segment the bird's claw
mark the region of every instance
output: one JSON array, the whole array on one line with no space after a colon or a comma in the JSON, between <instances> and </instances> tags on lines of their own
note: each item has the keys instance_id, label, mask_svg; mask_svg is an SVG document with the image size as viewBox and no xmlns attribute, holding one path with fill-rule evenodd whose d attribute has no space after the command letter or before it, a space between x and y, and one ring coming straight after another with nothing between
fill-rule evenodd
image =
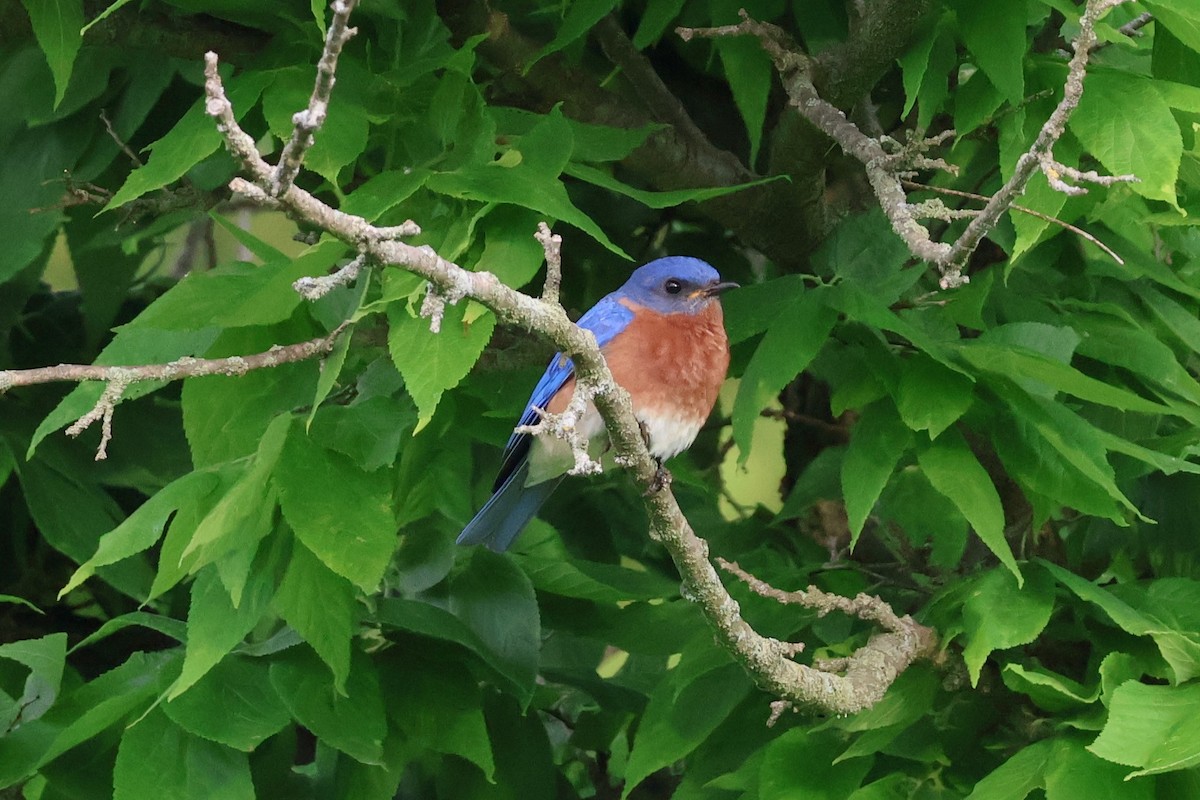
<instances>
[{"instance_id":1,"label":"bird's claw","mask_svg":"<svg viewBox=\"0 0 1200 800\"><path fill-rule=\"evenodd\" d=\"M656 459L656 463L657 467L655 477L645 491L643 496L649 496L669 487L672 481L672 475L663 465L661 461Z\"/></svg>"}]
</instances>

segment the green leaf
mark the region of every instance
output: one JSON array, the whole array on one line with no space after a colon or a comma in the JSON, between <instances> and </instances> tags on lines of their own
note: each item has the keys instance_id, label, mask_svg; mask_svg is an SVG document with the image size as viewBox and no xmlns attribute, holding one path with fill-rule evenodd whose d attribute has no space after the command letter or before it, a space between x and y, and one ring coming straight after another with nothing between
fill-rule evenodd
<instances>
[{"instance_id":1,"label":"green leaf","mask_svg":"<svg viewBox=\"0 0 1200 800\"><path fill-rule=\"evenodd\" d=\"M237 263L202 272L192 272L149 306L130 325L166 330L197 330L213 326L228 328L279 323L289 319L303 300L291 287L299 277L324 274L345 251L344 245L335 241L324 241L309 248L295 260L277 260L258 265Z\"/></svg>"},{"instance_id":2,"label":"green leaf","mask_svg":"<svg viewBox=\"0 0 1200 800\"><path fill-rule=\"evenodd\" d=\"M800 275L788 275L760 283L744 286L734 292L725 293L721 301L724 312L726 330L731 344L736 344L768 329L785 309L787 309L807 291Z\"/></svg>"},{"instance_id":3,"label":"green leaf","mask_svg":"<svg viewBox=\"0 0 1200 800\"><path fill-rule=\"evenodd\" d=\"M272 420L263 435L253 459L245 471L205 517L201 520L181 554L180 563L187 564L188 571L192 572L237 550L251 550L270 531L273 519L274 501L267 491L268 480L280 457L291 421L290 414L281 414ZM208 493L197 491L179 499L177 506Z\"/></svg>"},{"instance_id":4,"label":"green leaf","mask_svg":"<svg viewBox=\"0 0 1200 800\"><path fill-rule=\"evenodd\" d=\"M275 592L277 548L263 548L256 560L257 569L251 573L241 604L234 605L215 568L210 567L201 571L193 584L188 619L188 638L182 671L167 693L167 700L174 700L204 676L252 631L265 613Z\"/></svg>"},{"instance_id":5,"label":"green leaf","mask_svg":"<svg viewBox=\"0 0 1200 800\"><path fill-rule=\"evenodd\" d=\"M323 449L294 426L284 446L283 455L275 469L273 482L280 495L280 504L285 518L301 542L332 570L369 592L377 588L396 545L396 531L392 509L391 479L385 472L362 472L346 456Z\"/></svg>"},{"instance_id":6,"label":"green leaf","mask_svg":"<svg viewBox=\"0 0 1200 800\"><path fill-rule=\"evenodd\" d=\"M962 137L978 129L985 121L990 119L1004 101L1004 97L988 79L984 72L977 72L958 86L954 99L954 128L958 137ZM1026 205L1023 199L1021 204Z\"/></svg>"},{"instance_id":7,"label":"green leaf","mask_svg":"<svg viewBox=\"0 0 1200 800\"><path fill-rule=\"evenodd\" d=\"M497 669L514 680L518 687L517 699L525 706L532 697L539 659L540 641L540 615L533 587L525 575L511 560L482 548L476 548L472 554L467 568L453 578L450 588L450 609L486 646Z\"/></svg>"},{"instance_id":8,"label":"green leaf","mask_svg":"<svg viewBox=\"0 0 1200 800\"><path fill-rule=\"evenodd\" d=\"M1178 361L1173 351L1152 333L1141 325L1106 314L1076 313L1073 317L1076 329L1084 336L1079 348L1080 354L1124 368L1157 384L1169 392L1185 398L1194 404L1200 405L1200 384Z\"/></svg>"},{"instance_id":9,"label":"green leaf","mask_svg":"<svg viewBox=\"0 0 1200 800\"><path fill-rule=\"evenodd\" d=\"M537 228L539 216L529 210L509 205L504 205L494 210L480 223L479 230L484 240L484 248L473 270L491 272L504 284L513 288L519 288L529 282L539 270L544 260L544 251L532 234Z\"/></svg>"},{"instance_id":10,"label":"green leaf","mask_svg":"<svg viewBox=\"0 0 1200 800\"><path fill-rule=\"evenodd\" d=\"M902 71L902 81L906 100L902 113L906 118L917 103L920 90L924 82L929 65L930 56L937 38L943 26L940 21L937 26L929 26L922 37L916 38L897 59Z\"/></svg>"},{"instance_id":11,"label":"green leaf","mask_svg":"<svg viewBox=\"0 0 1200 800\"><path fill-rule=\"evenodd\" d=\"M483 714L481 693L476 680L461 663L452 661L433 661L407 657L387 662L381 672L390 715L408 740L422 750L458 756L478 766L487 780L493 781L496 767L488 729Z\"/></svg>"},{"instance_id":12,"label":"green leaf","mask_svg":"<svg viewBox=\"0 0 1200 800\"><path fill-rule=\"evenodd\" d=\"M224 659L185 693L160 707L172 721L191 734L241 751L250 752L290 722L290 714L270 683L267 664L261 660L232 656Z\"/></svg>"},{"instance_id":13,"label":"green leaf","mask_svg":"<svg viewBox=\"0 0 1200 800\"><path fill-rule=\"evenodd\" d=\"M563 596L608 603L615 603L676 597L679 591L678 584L658 574L630 569L615 565L574 559L544 558L527 555L513 555L516 561L537 590Z\"/></svg>"},{"instance_id":14,"label":"green leaf","mask_svg":"<svg viewBox=\"0 0 1200 800\"><path fill-rule=\"evenodd\" d=\"M1161 323L1184 344L1194 352L1200 352L1200 322L1195 311L1185 307L1170 297L1158 291L1148 284L1141 283L1130 286L1133 290Z\"/></svg>"},{"instance_id":15,"label":"green leaf","mask_svg":"<svg viewBox=\"0 0 1200 800\"><path fill-rule=\"evenodd\" d=\"M349 406L325 405L316 417L309 433L313 441L328 449L337 451L349 457L361 469L370 472L395 463L404 440L412 435L417 419L415 407L407 396L395 397L380 395L358 400Z\"/></svg>"},{"instance_id":16,"label":"green leaf","mask_svg":"<svg viewBox=\"0 0 1200 800\"><path fill-rule=\"evenodd\" d=\"M541 59L559 51L580 39L590 32L603 17L610 13L616 4L615 0L571 0L566 13L559 26L554 39L547 44L524 65L526 73Z\"/></svg>"},{"instance_id":17,"label":"green leaf","mask_svg":"<svg viewBox=\"0 0 1200 800\"><path fill-rule=\"evenodd\" d=\"M133 626L143 627L155 631L182 643L186 641L186 623L182 620L150 612L134 611L109 619L95 631L76 643L69 652L73 653L98 642L117 632Z\"/></svg>"},{"instance_id":18,"label":"green leaf","mask_svg":"<svg viewBox=\"0 0 1200 800\"><path fill-rule=\"evenodd\" d=\"M0 658L18 662L31 670L25 680L22 694L7 715L0 711L0 736L7 734L13 727L28 723L41 717L55 702L58 696L61 684L66 655L67 634L59 632L49 634L40 638L12 642L0 645Z\"/></svg>"},{"instance_id":19,"label":"green leaf","mask_svg":"<svg viewBox=\"0 0 1200 800\"><path fill-rule=\"evenodd\" d=\"M1099 759L1085 748L1082 742L1073 738L1059 739L1059 745L1045 772L1045 787L1047 800L1074 800L1078 798L1111 798L1123 800L1153 800L1158 794L1153 780L1128 780L1125 769Z\"/></svg>"},{"instance_id":20,"label":"green leaf","mask_svg":"<svg viewBox=\"0 0 1200 800\"><path fill-rule=\"evenodd\" d=\"M347 580L329 569L301 543L297 541L292 551L292 558L274 600L274 604L279 613L313 648L333 672L335 690L345 694L346 681L350 670L351 640L355 634L356 596L354 586Z\"/></svg>"},{"instance_id":21,"label":"green leaf","mask_svg":"<svg viewBox=\"0 0 1200 800\"><path fill-rule=\"evenodd\" d=\"M819 274L831 273L853 284L872 295L882 304L891 305L921 277L921 270L917 268L902 269L911 256L903 241L895 233L881 210L877 209L848 217L841 221L812 258Z\"/></svg>"},{"instance_id":22,"label":"green leaf","mask_svg":"<svg viewBox=\"0 0 1200 800\"><path fill-rule=\"evenodd\" d=\"M362 101L355 95L362 92L365 77L351 62L341 62L333 101L329 103L326 118L304 158L304 166L336 186L340 169L354 161L366 147L369 131L369 122ZM308 107L313 89L315 69L309 66L276 70L270 83L262 93L262 112L273 134L284 142L290 140L294 128L293 115Z\"/></svg>"},{"instance_id":23,"label":"green leaf","mask_svg":"<svg viewBox=\"0 0 1200 800\"><path fill-rule=\"evenodd\" d=\"M1036 788L1043 786L1045 771L1053 756L1056 746L1056 740L1046 739L1023 748L978 782L967 800L1021 800Z\"/></svg>"},{"instance_id":24,"label":"green leaf","mask_svg":"<svg viewBox=\"0 0 1200 800\"><path fill-rule=\"evenodd\" d=\"M268 369L253 370L240 376L216 375L186 379L183 384L182 399L184 429L195 465L201 467L239 459L256 452L269 425L282 414L290 415L294 409L306 406L314 395L318 371L315 361L284 364ZM312 336L310 326L285 323L278 326L226 329L206 356L215 358L265 351L275 343L301 341Z\"/></svg>"},{"instance_id":25,"label":"green leaf","mask_svg":"<svg viewBox=\"0 0 1200 800\"><path fill-rule=\"evenodd\" d=\"M592 166L581 164L567 164L564 169L564 174L631 198L652 209L673 208L687 202L701 202L781 179L778 177L769 177L747 183L721 187L671 190L667 191L653 191L637 189L617 179L610 173Z\"/></svg>"},{"instance_id":26,"label":"green leaf","mask_svg":"<svg viewBox=\"0 0 1200 800\"><path fill-rule=\"evenodd\" d=\"M973 383L960 373L948 369L923 354L917 354L906 362L901 378L896 399L896 406L901 418L908 427L915 431L928 430L930 439L935 439L966 412L973 402Z\"/></svg>"},{"instance_id":27,"label":"green leaf","mask_svg":"<svg viewBox=\"0 0 1200 800\"><path fill-rule=\"evenodd\" d=\"M123 513L110 494L98 483L92 460L77 449L72 453L61 441L44 448L36 460L16 464L27 509L46 543L81 564L95 551L99 537L121 523ZM133 597L140 597L144 592L148 568L144 562L130 561L103 568L102 577L110 584Z\"/></svg>"},{"instance_id":28,"label":"green leaf","mask_svg":"<svg viewBox=\"0 0 1200 800\"><path fill-rule=\"evenodd\" d=\"M672 21L678 16L684 5L685 0L649 0L639 20L637 29L632 39L634 47L639 50L643 50L650 45L658 42Z\"/></svg>"},{"instance_id":29,"label":"green leaf","mask_svg":"<svg viewBox=\"0 0 1200 800\"><path fill-rule=\"evenodd\" d=\"M954 4L962 39L984 73L1012 104L1019 104L1024 98L1023 56L1027 48L1026 25L1028 14L1025 0L997 0L993 2L980 3L969 0L957 0Z\"/></svg>"},{"instance_id":30,"label":"green leaf","mask_svg":"<svg viewBox=\"0 0 1200 800\"><path fill-rule=\"evenodd\" d=\"M1154 774L1193 767L1200 763L1200 684L1173 687L1147 685L1134 681L1128 681L1120 685L1113 694L1105 727L1089 749L1094 754L1115 763L1140 768L1128 777Z\"/></svg>"},{"instance_id":31,"label":"green leaf","mask_svg":"<svg viewBox=\"0 0 1200 800\"><path fill-rule=\"evenodd\" d=\"M807 800L840 800L860 786L872 763L872 758L861 758L838 762L836 759L843 745L842 740L824 732L813 732L799 726L784 733L768 745L760 770L758 797L762 800L787 800L803 798Z\"/></svg>"},{"instance_id":32,"label":"green leaf","mask_svg":"<svg viewBox=\"0 0 1200 800\"><path fill-rule=\"evenodd\" d=\"M390 210L404 201L422 187L431 174L428 169L418 168L408 168L399 170L386 170L370 178L351 192L339 208L346 213L364 217L370 222L375 222Z\"/></svg>"},{"instance_id":33,"label":"green leaf","mask_svg":"<svg viewBox=\"0 0 1200 800\"><path fill-rule=\"evenodd\" d=\"M1123 410L1154 414L1171 413L1170 407L1144 398L1116 385L1094 379L1066 363L1047 356L1020 348L993 345L982 339L962 343L958 351L965 360L977 369L1018 381L1029 393L1051 399L1058 391L1085 400Z\"/></svg>"},{"instance_id":34,"label":"green leaf","mask_svg":"<svg viewBox=\"0 0 1200 800\"><path fill-rule=\"evenodd\" d=\"M1129 74L1094 72L1087 76L1079 106L1069 120L1070 129L1087 149L1114 175L1133 174L1140 179L1129 187L1146 198L1165 201L1178 208L1175 186L1183 148L1180 130L1169 107L1152 82L1139 79ZM1138 96L1138 103L1133 105L1124 101L1131 96Z\"/></svg>"},{"instance_id":35,"label":"green leaf","mask_svg":"<svg viewBox=\"0 0 1200 800\"><path fill-rule=\"evenodd\" d=\"M1164 26L1178 39L1195 52L1200 52L1200 10L1188 0L1147 0L1144 5L1154 15L1156 26L1156 39L1158 26Z\"/></svg>"},{"instance_id":36,"label":"green leaf","mask_svg":"<svg viewBox=\"0 0 1200 800\"><path fill-rule=\"evenodd\" d=\"M310 411L305 421L305 431L309 432L317 412L336 384L345 362L353 332L353 326L350 326L337 340L329 354L321 363L321 369Z\"/></svg>"},{"instance_id":37,"label":"green leaf","mask_svg":"<svg viewBox=\"0 0 1200 800\"><path fill-rule=\"evenodd\" d=\"M1109 591L1050 562L1039 561L1060 583L1084 601L1096 606L1121 629L1136 636L1150 636L1169 666L1174 683L1182 683L1200 674L1200 639L1193 624L1183 628L1148 609L1139 609ZM1190 601L1196 600L1193 594Z\"/></svg>"},{"instance_id":38,"label":"green leaf","mask_svg":"<svg viewBox=\"0 0 1200 800\"><path fill-rule=\"evenodd\" d=\"M891 402L884 400L865 408L855 426L841 466L841 482L852 543L856 542L866 521L900 458L911 446L913 437L909 429L903 424Z\"/></svg>"},{"instance_id":39,"label":"green leaf","mask_svg":"<svg viewBox=\"0 0 1200 800\"><path fill-rule=\"evenodd\" d=\"M151 154L144 166L135 169L113 196L103 210L110 211L179 179L194 166L216 151L221 145L221 137L214 120L206 114L203 100L198 100L169 132L150 146ZM256 104L261 93L274 77L270 71L247 71L226 81L227 96L232 104L235 116L239 119Z\"/></svg>"},{"instance_id":40,"label":"green leaf","mask_svg":"<svg viewBox=\"0 0 1200 800\"><path fill-rule=\"evenodd\" d=\"M1054 584L1050 575L1035 565L1026 565L1016 580L1007 572L997 569L990 570L973 584L963 606L963 623L967 641L962 654L973 686L977 685L982 666L992 652L1031 643L1045 629L1054 606Z\"/></svg>"},{"instance_id":41,"label":"green leaf","mask_svg":"<svg viewBox=\"0 0 1200 800\"><path fill-rule=\"evenodd\" d=\"M1098 430L1075 413L1059 404L1039 398L1030 397L1022 391L997 384L995 388L1025 425L1031 425L1040 437L1062 455L1063 459L1085 478L1101 488L1113 499L1130 511L1140 515L1137 509L1116 484L1114 470L1108 462L1103 438Z\"/></svg>"},{"instance_id":42,"label":"green leaf","mask_svg":"<svg viewBox=\"0 0 1200 800\"><path fill-rule=\"evenodd\" d=\"M235 462L214 468L213 472L219 479L219 483L211 492L194 496L185 500L171 519L159 550L158 569L147 597L147 601L157 598L191 573L197 558L185 559L184 555L201 523L210 515L219 502L226 498L229 492L246 474L248 464ZM226 553L211 551L218 557ZM238 545L236 541L232 543L232 549L236 549ZM260 506L256 499L254 506Z\"/></svg>"},{"instance_id":43,"label":"green leaf","mask_svg":"<svg viewBox=\"0 0 1200 800\"><path fill-rule=\"evenodd\" d=\"M41 766L71 749L90 740L139 709L144 709L161 687L158 681L170 675L178 668L179 654L173 650L151 654L136 652L121 665L85 684L65 693L43 718L23 726L0 739L0 785L9 786L30 775Z\"/></svg>"},{"instance_id":44,"label":"green leaf","mask_svg":"<svg viewBox=\"0 0 1200 800\"><path fill-rule=\"evenodd\" d=\"M88 30L96 24L102 21L119 9L130 2L130 0L115 0L102 12L99 15L83 26L80 32L82 34L86 34Z\"/></svg>"},{"instance_id":45,"label":"green leaf","mask_svg":"<svg viewBox=\"0 0 1200 800\"><path fill-rule=\"evenodd\" d=\"M449 642L464 648L478 657L479 662L489 667L515 691L525 692L528 672L527 667L519 661L508 662L498 659L491 651L488 645L461 619L445 609L425 602L397 597L379 599L375 619L382 625L440 641Z\"/></svg>"},{"instance_id":46,"label":"green leaf","mask_svg":"<svg viewBox=\"0 0 1200 800\"><path fill-rule=\"evenodd\" d=\"M1055 713L1071 710L1077 710L1081 707L1095 702L1100 696L1099 686L1090 691L1076 681L1044 668L1036 667L1025 667L1019 664L1009 663L1002 668L1001 677L1006 687L1015 692L1026 694L1040 708Z\"/></svg>"},{"instance_id":47,"label":"green leaf","mask_svg":"<svg viewBox=\"0 0 1200 800\"><path fill-rule=\"evenodd\" d=\"M812 360L825 342L837 318L836 312L826 304L826 294L818 289L802 294L779 312L747 366L740 383L732 414L733 436L740 452L739 462L744 463L749 456L754 424L760 413Z\"/></svg>"},{"instance_id":48,"label":"green leaf","mask_svg":"<svg viewBox=\"0 0 1200 800\"><path fill-rule=\"evenodd\" d=\"M1023 581L1009 545L1004 536L1004 514L998 493L986 471L976 458L961 435L955 431L948 431L933 443L917 451L918 463L932 485L955 504L987 547L1016 577L1019 586Z\"/></svg>"},{"instance_id":49,"label":"green leaf","mask_svg":"<svg viewBox=\"0 0 1200 800\"><path fill-rule=\"evenodd\" d=\"M274 660L270 667L270 680L276 691L297 721L310 730L322 741L364 764L380 764L383 756L383 740L388 733L378 675L372 661L362 654L355 654L344 694L338 692L330 685L328 669L312 651L300 647L290 649Z\"/></svg>"},{"instance_id":50,"label":"green leaf","mask_svg":"<svg viewBox=\"0 0 1200 800\"><path fill-rule=\"evenodd\" d=\"M57 108L62 101L68 87L76 57L82 42L81 29L84 23L83 0L22 0L29 15L34 34L49 64L55 85L54 107Z\"/></svg>"},{"instance_id":51,"label":"green leaf","mask_svg":"<svg viewBox=\"0 0 1200 800\"><path fill-rule=\"evenodd\" d=\"M154 709L126 730L121 738L113 774L114 800L160 800L167 797L180 800L252 800L256 797L246 754L185 732L159 709Z\"/></svg>"},{"instance_id":52,"label":"green leaf","mask_svg":"<svg viewBox=\"0 0 1200 800\"><path fill-rule=\"evenodd\" d=\"M1044 120L1053 112L1054 104L1052 98L1033 100L1030 105L1017 108L1011 113L1001 114L998 120L1001 175L1006 181L1011 179L1019 160L1039 134ZM1008 214L1017 237L1011 248L1010 266L1040 242L1062 232L1061 228L1042 218L1011 209ZM1042 170L1035 170L1027 185L1018 205L1052 218L1058 218L1068 199L1067 195L1051 187ZM1074 137L1064 136L1055 143L1055 157L1062 163L1079 164L1081 150Z\"/></svg>"},{"instance_id":53,"label":"green leaf","mask_svg":"<svg viewBox=\"0 0 1200 800\"><path fill-rule=\"evenodd\" d=\"M736 664L706 664L707 668L696 672L688 667L686 658L697 657L685 652L684 658L654 690L638 728L626 770L626 781L622 797L628 797L631 791L649 775L687 756L717 728L749 692L751 684L743 668Z\"/></svg>"},{"instance_id":54,"label":"green leaf","mask_svg":"<svg viewBox=\"0 0 1200 800\"><path fill-rule=\"evenodd\" d=\"M767 105L774 76L774 70L771 60L758 41L751 37L717 38L714 43L723 65L725 77L746 128L750 144L749 165L756 164L762 137ZM712 0L715 18L722 18L726 21L735 21L740 4L734 0Z\"/></svg>"},{"instance_id":55,"label":"green leaf","mask_svg":"<svg viewBox=\"0 0 1200 800\"><path fill-rule=\"evenodd\" d=\"M1031 521L1036 526L1063 505L1080 512L1107 518L1119 524L1125 524L1125 511L1107 490L1082 472L1042 435L1040 427L1019 413L1014 413L1010 419L995 420L991 437L997 453L1009 475L1022 487L1034 508L1035 519ZM1040 504L1038 497L1047 498Z\"/></svg>"},{"instance_id":56,"label":"green leaf","mask_svg":"<svg viewBox=\"0 0 1200 800\"><path fill-rule=\"evenodd\" d=\"M429 331L429 320L409 312L403 303L393 303L388 308L389 333L388 344L394 363L404 378L407 391L417 405L419 416L416 430L420 431L431 420L443 393L457 385L475 364L491 337L495 324L495 316L489 311L470 323L464 322L468 303L446 307L439 334Z\"/></svg>"},{"instance_id":57,"label":"green leaf","mask_svg":"<svg viewBox=\"0 0 1200 800\"><path fill-rule=\"evenodd\" d=\"M59 593L60 598L76 588L93 575L97 568L115 563L150 548L161 538L169 518L184 503L213 491L219 483L217 476L209 472L197 471L185 475L169 484L150 498L118 526L101 537L95 554L79 567Z\"/></svg>"},{"instance_id":58,"label":"green leaf","mask_svg":"<svg viewBox=\"0 0 1200 800\"><path fill-rule=\"evenodd\" d=\"M575 226L590 236L611 252L623 258L630 258L620 247L613 243L599 226L572 203L561 181L535 174L524 162L509 168L498 162L482 165L464 165L459 171L436 173L429 178L427 185L430 190L453 197L490 203L508 203L532 209L559 221Z\"/></svg>"}]
</instances>

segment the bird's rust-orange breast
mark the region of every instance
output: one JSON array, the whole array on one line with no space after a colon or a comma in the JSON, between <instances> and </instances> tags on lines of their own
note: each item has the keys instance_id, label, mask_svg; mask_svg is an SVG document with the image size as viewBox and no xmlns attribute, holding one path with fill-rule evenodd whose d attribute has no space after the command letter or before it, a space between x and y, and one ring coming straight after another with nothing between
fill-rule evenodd
<instances>
[{"instance_id":1,"label":"bird's rust-orange breast","mask_svg":"<svg viewBox=\"0 0 1200 800\"><path fill-rule=\"evenodd\" d=\"M630 392L636 412L660 413L667 412L703 422L711 411L728 368L729 352L720 303L712 302L700 313L657 314L626 300L622 302L634 312L634 319L622 333L606 345L604 353L617 382Z\"/></svg>"},{"instance_id":2,"label":"bird's rust-orange breast","mask_svg":"<svg viewBox=\"0 0 1200 800\"><path fill-rule=\"evenodd\" d=\"M635 315L628 327L602 348L615 380L629 392L637 415L669 413L693 420L699 425L708 418L728 369L729 353L721 306L715 301L699 314L657 314L624 299L620 303L633 310ZM575 380L572 376L546 406L550 413L562 413L573 394Z\"/></svg>"}]
</instances>

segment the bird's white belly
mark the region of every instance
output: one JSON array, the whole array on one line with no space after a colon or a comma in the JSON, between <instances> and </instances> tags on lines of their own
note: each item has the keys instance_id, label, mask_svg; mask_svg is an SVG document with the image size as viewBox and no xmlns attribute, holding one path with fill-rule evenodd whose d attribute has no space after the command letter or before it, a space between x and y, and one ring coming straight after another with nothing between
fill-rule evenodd
<instances>
[{"instance_id":1,"label":"bird's white belly","mask_svg":"<svg viewBox=\"0 0 1200 800\"><path fill-rule=\"evenodd\" d=\"M689 447L702 427L704 419L697 420L694 416L675 413L653 413L643 412L637 416L648 432L650 453L662 462L675 456Z\"/></svg>"}]
</instances>

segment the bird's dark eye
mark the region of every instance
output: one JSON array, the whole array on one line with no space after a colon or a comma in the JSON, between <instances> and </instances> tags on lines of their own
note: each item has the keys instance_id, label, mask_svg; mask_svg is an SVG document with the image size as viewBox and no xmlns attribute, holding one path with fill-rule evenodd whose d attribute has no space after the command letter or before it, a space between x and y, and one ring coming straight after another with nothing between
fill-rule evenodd
<instances>
[{"instance_id":1,"label":"bird's dark eye","mask_svg":"<svg viewBox=\"0 0 1200 800\"><path fill-rule=\"evenodd\" d=\"M664 285L664 290L669 294L678 294L682 289L682 284L679 280L673 279L668 279Z\"/></svg>"}]
</instances>

